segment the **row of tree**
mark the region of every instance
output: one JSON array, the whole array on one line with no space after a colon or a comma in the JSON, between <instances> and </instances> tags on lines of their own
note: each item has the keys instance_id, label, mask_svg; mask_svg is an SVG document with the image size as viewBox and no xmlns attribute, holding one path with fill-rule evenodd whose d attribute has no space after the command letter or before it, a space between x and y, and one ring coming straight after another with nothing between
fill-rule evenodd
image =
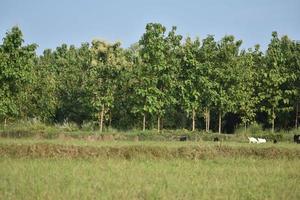
<instances>
[{"instance_id":1,"label":"row of tree","mask_svg":"<svg viewBox=\"0 0 300 200\"><path fill-rule=\"evenodd\" d=\"M280 128L287 129L298 126L300 93L300 43L292 40L287 36L279 37L277 33L273 31L271 40L265 53L261 51L258 44L253 49L241 50L242 40L236 40L232 35L226 35L218 42L211 34L202 40L198 39L184 38L176 32L176 26L167 32L166 28L162 25L157 23L149 23L139 42L126 49L122 48L120 43L110 43L98 40L83 44L78 48L64 44L54 50L46 49L41 57L36 55L37 44L24 45L23 34L17 26L7 32L0 47L0 119L6 124L7 120L26 119L35 117L46 122L61 122L65 120L72 121L81 124L87 121L97 121L102 132L104 125L124 129L142 127L142 129L151 128L156 124L158 130L164 128L190 128L194 131L197 127L208 131L212 129L220 133L224 130L228 132L238 125L246 126L256 121L271 129Z\"/></svg>"}]
</instances>

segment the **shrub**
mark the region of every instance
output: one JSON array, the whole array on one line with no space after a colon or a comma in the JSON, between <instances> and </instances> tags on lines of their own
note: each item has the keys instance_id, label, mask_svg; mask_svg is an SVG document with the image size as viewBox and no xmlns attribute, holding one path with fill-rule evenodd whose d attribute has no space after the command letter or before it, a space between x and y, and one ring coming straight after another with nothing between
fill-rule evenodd
<instances>
[{"instance_id":1,"label":"shrub","mask_svg":"<svg viewBox=\"0 0 300 200\"><path fill-rule=\"evenodd\" d=\"M66 119L63 124L57 124L54 126L64 131L70 132L73 131L78 131L79 129L79 127L76 123L72 122L68 122Z\"/></svg>"},{"instance_id":2,"label":"shrub","mask_svg":"<svg viewBox=\"0 0 300 200\"><path fill-rule=\"evenodd\" d=\"M252 135L257 135L262 133L263 131L262 125L259 124L255 122L255 123L252 124L248 127L247 132L251 134Z\"/></svg>"},{"instance_id":3,"label":"shrub","mask_svg":"<svg viewBox=\"0 0 300 200\"><path fill-rule=\"evenodd\" d=\"M81 126L81 130L86 131L93 131L97 130L98 126L98 122L92 121L85 121L87 122L83 122L83 124Z\"/></svg>"}]
</instances>

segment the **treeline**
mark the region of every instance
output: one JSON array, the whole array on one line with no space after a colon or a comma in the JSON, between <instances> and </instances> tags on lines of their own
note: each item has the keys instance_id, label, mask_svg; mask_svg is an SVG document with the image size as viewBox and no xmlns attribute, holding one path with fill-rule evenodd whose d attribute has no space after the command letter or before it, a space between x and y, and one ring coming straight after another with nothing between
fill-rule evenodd
<instances>
[{"instance_id":1,"label":"treeline","mask_svg":"<svg viewBox=\"0 0 300 200\"><path fill-rule=\"evenodd\" d=\"M79 47L63 44L54 50L46 49L40 57L36 53L37 44L24 45L23 34L17 26L7 32L0 47L0 120L5 124L11 121L23 119L35 118L48 123L58 123L66 121L75 122L79 125L86 122L95 121L101 132L107 126L119 129L130 129L134 128L147 129L168 129L187 128L192 130L199 129L208 131L231 132L238 126L246 127L254 122L259 123L273 131L277 129L290 129L298 126L298 119L300 95L300 43L291 39L287 36L280 37L274 31L267 49L263 54L258 45L245 51L241 49L242 40L237 40L231 35L224 36L220 41L216 41L213 35L209 35L202 40L182 36L176 33L176 26L168 31L163 25L156 23L148 23L145 32L137 43L126 49L122 48L120 43L110 43L94 39L91 43L84 43Z\"/></svg>"}]
</instances>

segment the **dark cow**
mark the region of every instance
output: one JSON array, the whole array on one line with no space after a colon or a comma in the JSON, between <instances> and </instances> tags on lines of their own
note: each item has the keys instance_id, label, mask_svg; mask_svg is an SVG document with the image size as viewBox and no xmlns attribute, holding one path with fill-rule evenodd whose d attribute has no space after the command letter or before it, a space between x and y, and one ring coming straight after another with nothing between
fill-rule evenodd
<instances>
[{"instance_id":1,"label":"dark cow","mask_svg":"<svg viewBox=\"0 0 300 200\"><path fill-rule=\"evenodd\" d=\"M277 139L274 139L273 142L275 144L278 142Z\"/></svg>"},{"instance_id":2,"label":"dark cow","mask_svg":"<svg viewBox=\"0 0 300 200\"><path fill-rule=\"evenodd\" d=\"M298 144L300 143L300 135L294 135L294 142Z\"/></svg>"},{"instance_id":3,"label":"dark cow","mask_svg":"<svg viewBox=\"0 0 300 200\"><path fill-rule=\"evenodd\" d=\"M218 142L219 140L219 138L218 137L214 137L213 140L214 142Z\"/></svg>"},{"instance_id":4,"label":"dark cow","mask_svg":"<svg viewBox=\"0 0 300 200\"><path fill-rule=\"evenodd\" d=\"M187 136L180 136L179 141L187 141Z\"/></svg>"}]
</instances>

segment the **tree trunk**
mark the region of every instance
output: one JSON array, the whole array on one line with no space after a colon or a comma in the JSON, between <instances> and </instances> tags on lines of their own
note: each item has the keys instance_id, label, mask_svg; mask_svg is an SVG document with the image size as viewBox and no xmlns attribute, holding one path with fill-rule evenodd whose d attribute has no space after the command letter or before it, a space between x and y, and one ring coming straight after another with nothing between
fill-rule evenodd
<instances>
[{"instance_id":1,"label":"tree trunk","mask_svg":"<svg viewBox=\"0 0 300 200\"><path fill-rule=\"evenodd\" d=\"M103 130L103 125L104 111L104 107L103 105L100 113L100 132L104 131Z\"/></svg>"},{"instance_id":2,"label":"tree trunk","mask_svg":"<svg viewBox=\"0 0 300 200\"><path fill-rule=\"evenodd\" d=\"M111 127L112 121L112 113L110 109L109 120L109 127Z\"/></svg>"},{"instance_id":3,"label":"tree trunk","mask_svg":"<svg viewBox=\"0 0 300 200\"><path fill-rule=\"evenodd\" d=\"M204 112L205 122L205 131L208 132L208 110L206 107Z\"/></svg>"},{"instance_id":4,"label":"tree trunk","mask_svg":"<svg viewBox=\"0 0 300 200\"><path fill-rule=\"evenodd\" d=\"M295 128L298 129L298 123L299 115L298 117L299 111L299 104L297 101L296 106L296 113L295 124Z\"/></svg>"},{"instance_id":5,"label":"tree trunk","mask_svg":"<svg viewBox=\"0 0 300 200\"><path fill-rule=\"evenodd\" d=\"M4 129L7 125L7 118L4 118Z\"/></svg>"},{"instance_id":6,"label":"tree trunk","mask_svg":"<svg viewBox=\"0 0 300 200\"><path fill-rule=\"evenodd\" d=\"M160 116L158 116L157 123L157 132L160 132Z\"/></svg>"},{"instance_id":7,"label":"tree trunk","mask_svg":"<svg viewBox=\"0 0 300 200\"><path fill-rule=\"evenodd\" d=\"M222 114L220 110L219 113L219 134L221 134L221 128L222 124L221 126L222 122Z\"/></svg>"},{"instance_id":8,"label":"tree trunk","mask_svg":"<svg viewBox=\"0 0 300 200\"><path fill-rule=\"evenodd\" d=\"M143 114L143 131L145 131L146 123L146 116L147 115Z\"/></svg>"},{"instance_id":9,"label":"tree trunk","mask_svg":"<svg viewBox=\"0 0 300 200\"><path fill-rule=\"evenodd\" d=\"M276 115L275 117L274 106L272 109L272 133L274 133L275 125L275 121Z\"/></svg>"},{"instance_id":10,"label":"tree trunk","mask_svg":"<svg viewBox=\"0 0 300 200\"><path fill-rule=\"evenodd\" d=\"M207 122L207 132L211 131L210 130L210 111L208 108L207 113L208 117Z\"/></svg>"},{"instance_id":11,"label":"tree trunk","mask_svg":"<svg viewBox=\"0 0 300 200\"><path fill-rule=\"evenodd\" d=\"M274 123L275 120L276 119L272 118L272 128L271 132L274 133L274 127L275 121Z\"/></svg>"},{"instance_id":12,"label":"tree trunk","mask_svg":"<svg viewBox=\"0 0 300 200\"><path fill-rule=\"evenodd\" d=\"M210 128L210 110L207 108L205 108L205 128L206 126L205 131L208 132L209 132Z\"/></svg>"},{"instance_id":13,"label":"tree trunk","mask_svg":"<svg viewBox=\"0 0 300 200\"><path fill-rule=\"evenodd\" d=\"M244 131L246 134L247 130L247 122L245 122L244 125Z\"/></svg>"},{"instance_id":14,"label":"tree trunk","mask_svg":"<svg viewBox=\"0 0 300 200\"><path fill-rule=\"evenodd\" d=\"M192 111L192 131L195 131L195 116L196 114L194 108Z\"/></svg>"},{"instance_id":15,"label":"tree trunk","mask_svg":"<svg viewBox=\"0 0 300 200\"><path fill-rule=\"evenodd\" d=\"M101 111L99 111L98 114L98 120L99 130L101 130Z\"/></svg>"}]
</instances>

